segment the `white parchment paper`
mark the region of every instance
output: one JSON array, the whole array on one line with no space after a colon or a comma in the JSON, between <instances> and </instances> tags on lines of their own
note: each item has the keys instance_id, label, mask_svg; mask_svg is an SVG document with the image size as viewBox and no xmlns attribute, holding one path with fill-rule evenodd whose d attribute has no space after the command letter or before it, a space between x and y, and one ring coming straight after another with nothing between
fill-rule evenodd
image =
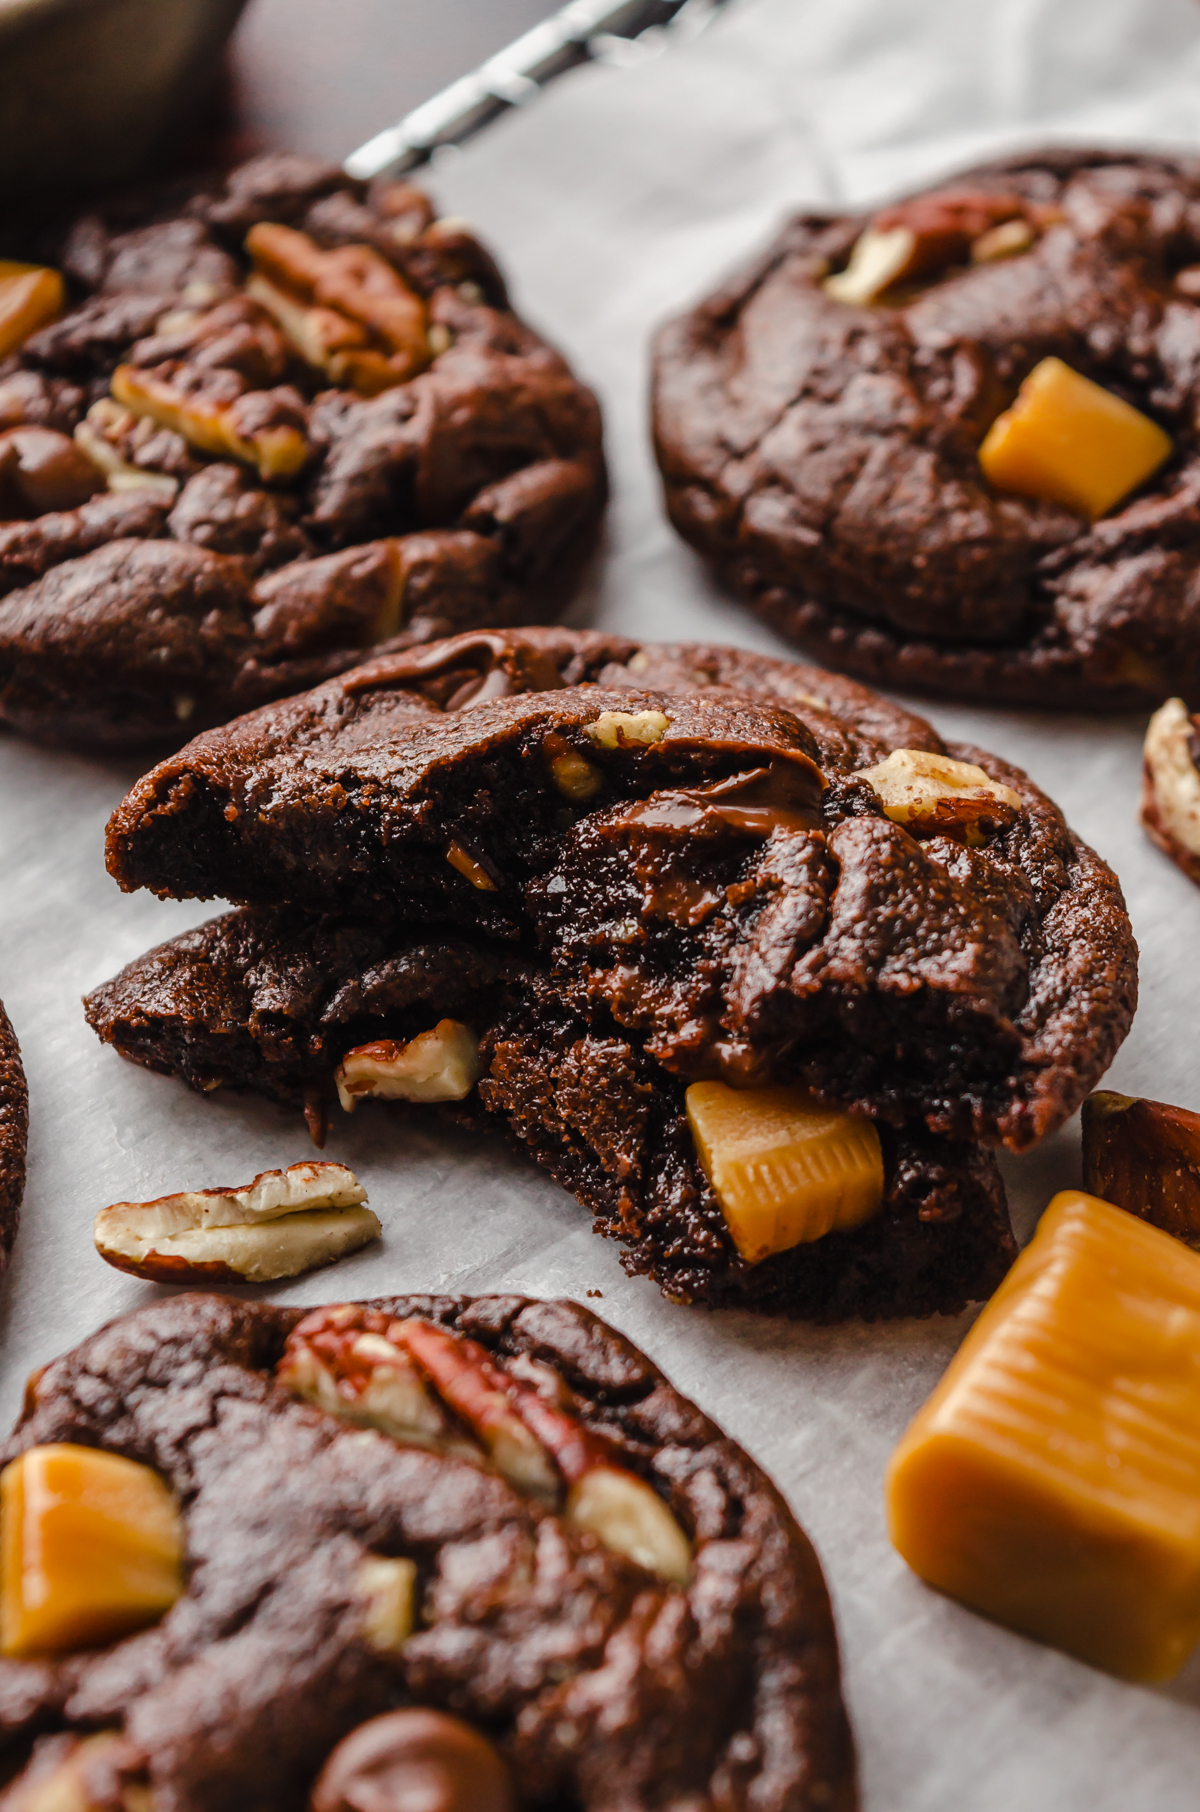
<instances>
[{"instance_id":1,"label":"white parchment paper","mask_svg":"<svg viewBox=\"0 0 1200 1812\"><path fill-rule=\"evenodd\" d=\"M606 552L572 619L647 636L691 636L786 652L715 589L662 517L645 428L646 340L652 326L756 247L791 205L867 200L993 151L1053 139L1194 144L1200 136L1200 4L1176 0L739 0L706 36L638 68L581 70L436 172L442 203L472 218L501 252L521 305L570 355L604 399L615 490ZM1183 1812L1200 1802L1200 1660L1168 1690L1130 1688L989 1624L924 1589L887 1545L880 1484L890 1448L960 1341L968 1320L815 1330L670 1307L648 1283L629 1281L572 1200L493 1140L404 1127L369 1109L337 1125L328 1151L358 1169L386 1226L383 1244L278 1293L300 1303L418 1288L602 1295L593 1305L645 1347L772 1472L817 1545L832 1589L868 1808L885 1812ZM22 1041L32 1100L30 1178L16 1259L0 1296L4 1357L0 1422L16 1413L26 1371L155 1292L106 1268L91 1250L91 1217L106 1202L226 1182L308 1155L303 1129L262 1103L200 1099L101 1050L82 1020L78 996L137 954L217 909L122 896L103 871L103 825L139 766L41 751L10 738L0 741L0 988ZM1121 874L1142 948L1142 1008L1110 1077L1114 1086L1199 1107L1200 893L1143 841L1135 822L1141 722L955 709L923 705L948 734L981 742L1028 768ZM1026 1235L1053 1189L1078 1181L1075 1126L1005 1168L1018 1230Z\"/></svg>"}]
</instances>

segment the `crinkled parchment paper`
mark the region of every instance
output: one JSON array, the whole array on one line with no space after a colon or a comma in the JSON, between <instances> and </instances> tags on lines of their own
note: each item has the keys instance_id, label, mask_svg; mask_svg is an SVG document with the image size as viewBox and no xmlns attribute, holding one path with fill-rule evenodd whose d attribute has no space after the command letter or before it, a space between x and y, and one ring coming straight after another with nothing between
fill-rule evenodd
<instances>
[{"instance_id":1,"label":"crinkled parchment paper","mask_svg":"<svg viewBox=\"0 0 1200 1812\"><path fill-rule=\"evenodd\" d=\"M444 205L473 219L500 251L521 303L601 392L615 485L606 552L572 619L640 634L728 640L779 654L783 648L720 595L662 518L645 428L646 343L650 328L754 249L791 205L867 201L991 152L1048 140L1195 143L1200 137L1200 4L1168 0L739 0L705 37L636 68L587 68L487 133L434 177ZM819 1331L670 1307L647 1282L630 1282L571 1199L494 1141L397 1124L369 1109L336 1126L328 1152L358 1169L386 1226L383 1244L278 1293L299 1303L417 1288L587 1294L759 1458L782 1486L819 1549L834 1597L867 1803L872 1812L1185 1812L1200 1800L1200 1660L1169 1690L1123 1685L978 1619L924 1589L889 1548L880 1487L888 1451L962 1337L965 1319ZM103 825L138 766L47 752L0 739L0 987L22 1041L32 1098L30 1181L16 1259L3 1292L4 1420L16 1412L26 1371L153 1291L106 1268L91 1250L91 1217L107 1201L228 1182L307 1155L304 1129L261 1103L202 1098L123 1064L86 1030L78 996L138 953L215 910L121 895L102 868ZM1142 1011L1110 1077L1114 1086L1200 1107L1200 894L1142 839L1135 822L1141 722L932 708L938 725L1025 765L1121 874L1142 947ZM1018 1228L1026 1234L1053 1189L1078 1181L1075 1126L1006 1168Z\"/></svg>"}]
</instances>

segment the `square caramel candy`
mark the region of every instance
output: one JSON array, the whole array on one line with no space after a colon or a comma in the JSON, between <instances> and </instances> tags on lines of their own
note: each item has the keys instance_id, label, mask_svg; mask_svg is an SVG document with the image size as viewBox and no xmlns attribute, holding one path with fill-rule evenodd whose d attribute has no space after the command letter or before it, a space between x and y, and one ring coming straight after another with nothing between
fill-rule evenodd
<instances>
[{"instance_id":1,"label":"square caramel candy","mask_svg":"<svg viewBox=\"0 0 1200 1812\"><path fill-rule=\"evenodd\" d=\"M995 420L978 452L985 478L996 488L1051 501L1094 519L1104 515L1159 468L1172 452L1172 440L1158 425L1128 403L1055 358L1045 358L1027 376L1013 405Z\"/></svg>"},{"instance_id":2,"label":"square caramel candy","mask_svg":"<svg viewBox=\"0 0 1200 1812\"><path fill-rule=\"evenodd\" d=\"M701 1082L686 1089L686 1112L700 1164L713 1190L740 1257L757 1264L770 1255L859 1225L881 1211L884 1190L883 1160L878 1134L869 1120L824 1107L800 1087L779 1086L737 1090L721 1082Z\"/></svg>"},{"instance_id":3,"label":"square caramel candy","mask_svg":"<svg viewBox=\"0 0 1200 1812\"><path fill-rule=\"evenodd\" d=\"M1032 1241L973 1327L934 1394L906 1431L890 1463L886 1488L890 1535L899 1552L925 1581L976 1610L1124 1678L1146 1681L1168 1679L1181 1667L1200 1634L1200 1257L1169 1235L1096 1197L1069 1190L1054 1197Z\"/></svg>"},{"instance_id":4,"label":"square caramel candy","mask_svg":"<svg viewBox=\"0 0 1200 1812\"><path fill-rule=\"evenodd\" d=\"M183 1537L181 1521L171 1492L157 1473L142 1464L101 1449L65 1443L30 1448L4 1468L0 1480L0 1652L12 1656L59 1653L108 1642L154 1622L165 1613L182 1593Z\"/></svg>"}]
</instances>

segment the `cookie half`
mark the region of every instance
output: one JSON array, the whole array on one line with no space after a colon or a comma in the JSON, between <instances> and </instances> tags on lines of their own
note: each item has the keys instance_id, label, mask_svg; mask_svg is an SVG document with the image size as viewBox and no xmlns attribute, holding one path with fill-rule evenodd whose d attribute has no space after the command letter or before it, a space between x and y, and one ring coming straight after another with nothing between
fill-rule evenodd
<instances>
[{"instance_id":1,"label":"cookie half","mask_svg":"<svg viewBox=\"0 0 1200 1812\"><path fill-rule=\"evenodd\" d=\"M1200 393L1200 161L1132 151L1047 149L976 167L870 216L802 214L748 271L660 332L655 352L654 433L672 523L773 627L821 659L875 681L985 702L1124 711L1157 704L1175 692L1200 705L1200 469L1192 425ZM980 443L1032 370L1058 359L1167 431L1173 450L1151 477L1094 522L1080 510L991 487L980 468ZM870 299L848 300L847 267L867 236L905 252L898 268Z\"/></svg>"},{"instance_id":2,"label":"cookie half","mask_svg":"<svg viewBox=\"0 0 1200 1812\"><path fill-rule=\"evenodd\" d=\"M1024 1148L1062 1123L1107 1067L1129 1024L1136 996L1135 948L1116 879L1024 774L974 750L943 751L931 727L905 714L891 720L905 747L890 740L887 708L806 669L703 648L654 649L556 631L469 638L381 662L202 737L144 777L111 819L108 867L124 888L294 907L429 932L533 954L571 1013L633 1033L659 1065L685 1082L715 1079L739 1087L798 1082L832 1104L898 1125L921 1121L935 1134Z\"/></svg>"},{"instance_id":3,"label":"cookie half","mask_svg":"<svg viewBox=\"0 0 1200 1812\"><path fill-rule=\"evenodd\" d=\"M560 357L513 313L496 264L460 222L438 218L425 195L403 184L363 185L312 159L270 154L234 171L220 189L115 203L48 237L41 254L65 273L73 306L0 361L0 720L34 737L98 746L132 746L179 738L361 662L366 647L406 646L483 624L543 620L563 604L592 546L606 491L598 405Z\"/></svg>"},{"instance_id":4,"label":"cookie half","mask_svg":"<svg viewBox=\"0 0 1200 1812\"><path fill-rule=\"evenodd\" d=\"M127 1458L156 1473L176 1503L188 1562L181 1596L157 1623L106 1648L0 1661L0 1724L23 1783L102 1759L118 1782L194 1812L284 1812L303 1803L334 1748L365 1721L401 1705L451 1710L491 1746L513 1804L647 1807L741 1793L773 1812L850 1812L858 1803L830 1604L817 1559L780 1495L760 1469L623 1337L576 1304L511 1297L405 1297L305 1311L184 1294L116 1321L37 1375L3 1464L61 1443Z\"/></svg>"}]
</instances>

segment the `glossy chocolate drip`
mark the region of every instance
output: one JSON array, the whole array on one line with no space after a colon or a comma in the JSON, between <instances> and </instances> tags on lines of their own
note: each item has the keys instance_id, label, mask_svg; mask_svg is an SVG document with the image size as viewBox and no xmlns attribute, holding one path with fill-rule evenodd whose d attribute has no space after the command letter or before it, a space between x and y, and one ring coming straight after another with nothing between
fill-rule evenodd
<instances>
[{"instance_id":1,"label":"glossy chocolate drip","mask_svg":"<svg viewBox=\"0 0 1200 1812\"><path fill-rule=\"evenodd\" d=\"M777 829L808 833L824 828L819 805L821 776L813 764L805 758L798 760L778 760L706 786L659 792L632 805L616 824L671 831L697 828L706 820L716 818L745 835L766 839Z\"/></svg>"},{"instance_id":2,"label":"glossy chocolate drip","mask_svg":"<svg viewBox=\"0 0 1200 1812\"><path fill-rule=\"evenodd\" d=\"M429 646L421 646L378 657L346 674L341 681L344 692L351 695L385 686L413 686L460 669L477 668L478 677L468 675L443 708L456 711L468 704L520 692L561 690L564 682L552 658L541 650L515 643L501 632L467 632Z\"/></svg>"}]
</instances>

